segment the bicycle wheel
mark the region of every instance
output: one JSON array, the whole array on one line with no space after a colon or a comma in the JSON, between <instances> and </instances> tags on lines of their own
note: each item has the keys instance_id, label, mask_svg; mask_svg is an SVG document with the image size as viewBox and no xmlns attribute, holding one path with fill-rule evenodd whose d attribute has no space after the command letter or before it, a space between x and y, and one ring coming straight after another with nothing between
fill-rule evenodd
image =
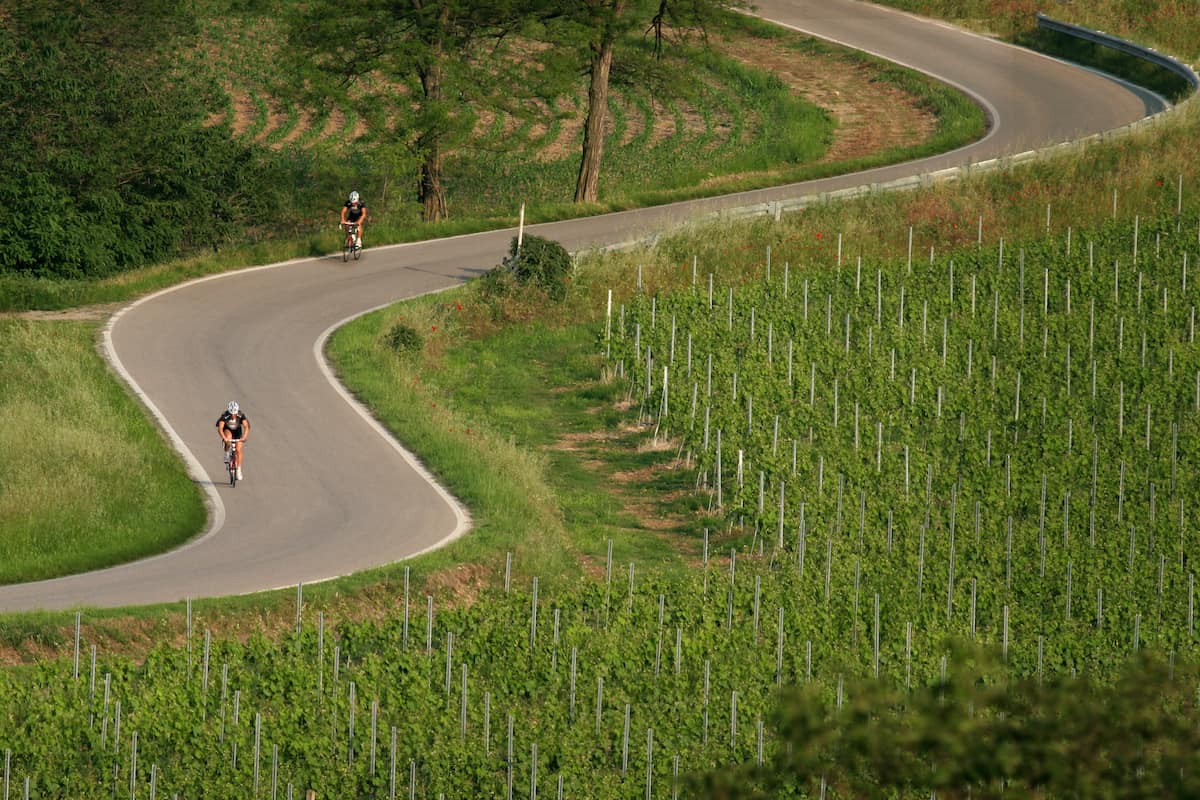
<instances>
[{"instance_id":1,"label":"bicycle wheel","mask_svg":"<svg viewBox=\"0 0 1200 800\"><path fill-rule=\"evenodd\" d=\"M348 261L350 254L353 249L352 245L347 241L343 246L342 253L344 262Z\"/></svg>"},{"instance_id":2,"label":"bicycle wheel","mask_svg":"<svg viewBox=\"0 0 1200 800\"><path fill-rule=\"evenodd\" d=\"M353 249L353 256L354 260L359 260L361 256L362 251L362 247L356 245Z\"/></svg>"},{"instance_id":3,"label":"bicycle wheel","mask_svg":"<svg viewBox=\"0 0 1200 800\"><path fill-rule=\"evenodd\" d=\"M235 466L235 454L232 454L227 465L228 469L230 486L235 488L237 480L237 470Z\"/></svg>"}]
</instances>

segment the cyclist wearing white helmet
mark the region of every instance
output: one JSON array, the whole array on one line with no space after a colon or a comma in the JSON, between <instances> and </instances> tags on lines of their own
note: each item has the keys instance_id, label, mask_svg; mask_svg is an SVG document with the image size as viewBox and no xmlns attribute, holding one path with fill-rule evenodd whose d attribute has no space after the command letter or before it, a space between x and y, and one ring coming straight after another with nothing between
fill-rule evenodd
<instances>
[{"instance_id":1,"label":"cyclist wearing white helmet","mask_svg":"<svg viewBox=\"0 0 1200 800\"><path fill-rule=\"evenodd\" d=\"M235 400L228 403L226 411L221 414L216 423L216 427L224 445L226 460L233 459L239 481L243 477L241 466L243 451L243 445L247 438L250 428L248 419L245 414L241 412L239 405Z\"/></svg>"},{"instance_id":2,"label":"cyclist wearing white helmet","mask_svg":"<svg viewBox=\"0 0 1200 800\"><path fill-rule=\"evenodd\" d=\"M349 196L341 211L341 225L344 231L348 223L358 225L356 246L362 248L362 236L367 216L367 207L361 200L358 191L352 191Z\"/></svg>"}]
</instances>

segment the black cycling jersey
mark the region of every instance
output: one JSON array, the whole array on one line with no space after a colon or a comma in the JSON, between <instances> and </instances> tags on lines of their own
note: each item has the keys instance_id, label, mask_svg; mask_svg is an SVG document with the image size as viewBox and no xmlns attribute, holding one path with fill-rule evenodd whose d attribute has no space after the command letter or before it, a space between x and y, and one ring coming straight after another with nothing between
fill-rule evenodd
<instances>
[{"instance_id":1,"label":"black cycling jersey","mask_svg":"<svg viewBox=\"0 0 1200 800\"><path fill-rule=\"evenodd\" d=\"M235 441L244 438L248 419L245 414L240 412L236 415L232 415L228 411L224 411L217 421L218 428L224 422L224 428L230 432L231 436Z\"/></svg>"},{"instance_id":2,"label":"black cycling jersey","mask_svg":"<svg viewBox=\"0 0 1200 800\"><path fill-rule=\"evenodd\" d=\"M361 202L357 203L352 203L348 201L344 204L346 211L346 218L348 222L355 223L359 222L366 212L366 208L365 204Z\"/></svg>"}]
</instances>

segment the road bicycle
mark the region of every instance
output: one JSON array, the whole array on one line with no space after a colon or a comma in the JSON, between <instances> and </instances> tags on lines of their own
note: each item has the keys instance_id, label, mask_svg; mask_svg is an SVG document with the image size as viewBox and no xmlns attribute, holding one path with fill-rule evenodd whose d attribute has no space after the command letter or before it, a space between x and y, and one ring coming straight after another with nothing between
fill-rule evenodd
<instances>
[{"instance_id":1,"label":"road bicycle","mask_svg":"<svg viewBox=\"0 0 1200 800\"><path fill-rule=\"evenodd\" d=\"M352 255L356 261L360 258L362 250L361 241L359 237L359 225L356 223L344 223L343 226L346 232L346 236L342 248L343 261L348 261Z\"/></svg>"},{"instance_id":2,"label":"road bicycle","mask_svg":"<svg viewBox=\"0 0 1200 800\"><path fill-rule=\"evenodd\" d=\"M238 476L238 469L241 465L238 461L237 440L233 440L227 444L227 448L224 455L225 463L229 479L229 486L236 487Z\"/></svg>"}]
</instances>

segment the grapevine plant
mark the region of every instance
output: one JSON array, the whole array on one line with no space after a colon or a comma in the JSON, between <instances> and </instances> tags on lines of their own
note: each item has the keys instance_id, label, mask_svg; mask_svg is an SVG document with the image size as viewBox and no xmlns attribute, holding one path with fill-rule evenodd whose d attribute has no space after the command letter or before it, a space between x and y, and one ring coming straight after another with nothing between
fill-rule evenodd
<instances>
[{"instance_id":1,"label":"grapevine plant","mask_svg":"<svg viewBox=\"0 0 1200 800\"><path fill-rule=\"evenodd\" d=\"M1174 215L1013 244L1004 242L893 264L864 264L859 258L826 265L767 261L760 277L748 285L720 286L698 269L691 290L658 295L638 292L614 310L604 335L611 371L622 376L661 436L675 436L711 506L753 532L758 552L770 555L800 608L820 609L841 651L871 667L912 647L929 648L949 634L1001 647L1014 671L1107 675L1141 646L1194 656L1195 604L1197 417L1200 407L1200 353L1195 346L1197 232ZM880 654L862 643L877 622Z\"/></svg>"}]
</instances>

